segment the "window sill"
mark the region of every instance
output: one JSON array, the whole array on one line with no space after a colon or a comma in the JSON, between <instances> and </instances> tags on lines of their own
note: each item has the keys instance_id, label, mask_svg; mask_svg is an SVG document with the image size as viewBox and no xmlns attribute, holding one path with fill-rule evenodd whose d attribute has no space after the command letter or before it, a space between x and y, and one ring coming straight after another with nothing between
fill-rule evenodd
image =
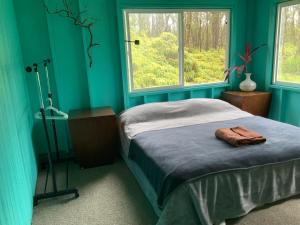
<instances>
[{"instance_id":1,"label":"window sill","mask_svg":"<svg viewBox=\"0 0 300 225\"><path fill-rule=\"evenodd\" d=\"M272 89L284 90L298 92L300 92L300 84L287 83L283 83L279 82L281 83L277 82L279 83L272 84L268 87Z\"/></svg>"}]
</instances>

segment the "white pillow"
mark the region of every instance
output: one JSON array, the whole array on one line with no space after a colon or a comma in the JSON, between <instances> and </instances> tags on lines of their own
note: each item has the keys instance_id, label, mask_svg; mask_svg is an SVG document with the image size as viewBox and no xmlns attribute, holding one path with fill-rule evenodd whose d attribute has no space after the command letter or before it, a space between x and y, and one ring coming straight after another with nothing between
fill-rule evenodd
<instances>
[{"instance_id":1,"label":"white pillow","mask_svg":"<svg viewBox=\"0 0 300 225\"><path fill-rule=\"evenodd\" d=\"M228 103L221 100L216 99L198 98L191 99L179 101L171 102L150 103L142 105L137 106L129 109L120 115L121 121L127 124L146 122L169 119L179 118L192 117L197 115L210 114L215 112L230 111L235 111L240 109L233 106Z\"/></svg>"}]
</instances>

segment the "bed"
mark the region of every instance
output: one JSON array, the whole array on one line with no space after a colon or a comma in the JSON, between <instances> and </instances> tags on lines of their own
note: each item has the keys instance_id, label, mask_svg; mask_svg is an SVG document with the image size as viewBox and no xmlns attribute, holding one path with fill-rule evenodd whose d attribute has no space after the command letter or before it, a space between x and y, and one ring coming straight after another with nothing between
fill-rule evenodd
<instances>
[{"instance_id":1,"label":"bed","mask_svg":"<svg viewBox=\"0 0 300 225\"><path fill-rule=\"evenodd\" d=\"M241 110L223 101L214 99L190 99L183 101L147 104L134 107L122 113L119 118L119 124L122 147L121 154L124 160L136 178L158 217L157 225L194 225L215 225L226 224L226 220L243 216L255 208L270 203L287 198L300 193L300 129L294 126L255 116ZM215 130L219 128L236 126L243 125L264 135L268 140L264 144L235 148L215 138Z\"/></svg>"}]
</instances>

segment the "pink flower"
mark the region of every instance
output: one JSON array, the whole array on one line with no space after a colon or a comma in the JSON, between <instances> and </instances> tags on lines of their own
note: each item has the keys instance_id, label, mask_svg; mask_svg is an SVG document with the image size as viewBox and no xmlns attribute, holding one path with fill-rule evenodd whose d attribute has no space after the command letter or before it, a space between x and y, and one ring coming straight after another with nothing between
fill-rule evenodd
<instances>
[{"instance_id":1,"label":"pink flower","mask_svg":"<svg viewBox=\"0 0 300 225\"><path fill-rule=\"evenodd\" d=\"M242 64L238 66L234 66L229 68L224 71L225 79L226 82L233 71L237 71L237 75L240 76L243 72L248 71L247 69L247 65L252 61L252 57L259 49L264 47L268 45L264 44L263 44L257 47L252 50L251 51L251 46L248 42L246 45L244 56L243 56L239 54L239 57L243 60L243 64Z\"/></svg>"}]
</instances>

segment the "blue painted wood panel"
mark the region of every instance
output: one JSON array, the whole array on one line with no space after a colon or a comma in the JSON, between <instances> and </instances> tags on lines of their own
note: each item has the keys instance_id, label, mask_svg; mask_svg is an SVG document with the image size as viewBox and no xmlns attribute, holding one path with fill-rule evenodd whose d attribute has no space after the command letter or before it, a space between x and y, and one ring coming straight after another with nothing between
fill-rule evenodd
<instances>
[{"instance_id":1,"label":"blue painted wood panel","mask_svg":"<svg viewBox=\"0 0 300 225\"><path fill-rule=\"evenodd\" d=\"M88 62L86 64L87 78L88 78L91 107L110 106L117 112L123 110L123 94L121 72L120 58L118 36L116 9L116 1L106 0L79 0L80 11L87 10L89 16L98 20L94 25L93 28L94 41L100 45L92 49L92 54L94 63L91 69ZM89 36L87 30L82 30L84 45L84 53L87 62L87 56L86 49L89 42Z\"/></svg>"},{"instance_id":2,"label":"blue painted wood panel","mask_svg":"<svg viewBox=\"0 0 300 225\"><path fill-rule=\"evenodd\" d=\"M31 224L32 210L32 201L35 187L37 172L35 156L33 149L32 136L32 129L33 123L25 77L24 68L14 10L12 1L0 0L0 14L2 19L0 21L0 122L0 225L27 225Z\"/></svg>"},{"instance_id":3,"label":"blue painted wood panel","mask_svg":"<svg viewBox=\"0 0 300 225\"><path fill-rule=\"evenodd\" d=\"M277 7L279 3L287 1L285 0L270 0L266 1L256 0L252 2L255 4L255 10L253 13L254 17L252 17L254 26L253 27L254 34L252 37L252 42L256 45L266 43L268 47L259 52L255 55L252 68L258 83L259 88L273 93L272 102L270 112L270 118L295 125L300 127L300 106L299 101L300 85L285 85L273 84L273 72L275 44L276 25L277 15Z\"/></svg>"}]
</instances>

